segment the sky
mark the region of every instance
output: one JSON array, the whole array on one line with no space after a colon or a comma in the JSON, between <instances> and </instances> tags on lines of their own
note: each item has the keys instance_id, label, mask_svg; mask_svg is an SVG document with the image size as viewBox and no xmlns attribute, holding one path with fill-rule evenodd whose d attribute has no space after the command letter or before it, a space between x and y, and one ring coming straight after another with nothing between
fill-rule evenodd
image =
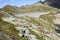
<instances>
[{"instance_id":1,"label":"sky","mask_svg":"<svg viewBox=\"0 0 60 40\"><path fill-rule=\"evenodd\" d=\"M8 4L11 5L20 7L21 6L26 5L30 5L35 3L39 1L40 0L0 0L0 8L1 8ZM43 0L42 0L40 1L45 1Z\"/></svg>"}]
</instances>

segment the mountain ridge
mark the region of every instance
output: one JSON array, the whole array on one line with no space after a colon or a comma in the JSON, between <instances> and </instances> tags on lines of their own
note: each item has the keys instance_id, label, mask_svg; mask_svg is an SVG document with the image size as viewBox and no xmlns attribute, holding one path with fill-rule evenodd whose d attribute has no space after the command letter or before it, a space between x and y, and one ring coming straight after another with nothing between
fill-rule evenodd
<instances>
[{"instance_id":1,"label":"mountain ridge","mask_svg":"<svg viewBox=\"0 0 60 40\"><path fill-rule=\"evenodd\" d=\"M16 13L14 12L18 13L31 12L40 12L45 11L43 12L48 11L57 10L55 8L49 7L44 4L37 2L39 3L32 4L34 5L29 5L18 7L16 6L6 5L2 8L0 10L3 11L12 13Z\"/></svg>"}]
</instances>

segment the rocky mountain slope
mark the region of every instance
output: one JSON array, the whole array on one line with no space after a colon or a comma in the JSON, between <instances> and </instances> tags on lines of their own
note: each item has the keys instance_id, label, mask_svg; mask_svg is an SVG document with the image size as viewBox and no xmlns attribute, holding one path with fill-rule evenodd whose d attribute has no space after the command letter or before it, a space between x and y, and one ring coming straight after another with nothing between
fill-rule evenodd
<instances>
[{"instance_id":1,"label":"rocky mountain slope","mask_svg":"<svg viewBox=\"0 0 60 40\"><path fill-rule=\"evenodd\" d=\"M6 7L0 8L0 40L60 40L60 10L57 9L46 5L42 4L38 2L39 3L36 3L32 5L23 6L19 7L8 5L4 6Z\"/></svg>"},{"instance_id":2,"label":"rocky mountain slope","mask_svg":"<svg viewBox=\"0 0 60 40\"><path fill-rule=\"evenodd\" d=\"M38 17L28 16L29 15L23 16L14 16L9 14L8 15L9 16L0 18L0 40L60 40L60 33L56 30L59 30L59 27L55 25L56 23L55 24L54 20L57 21L54 19L58 18L56 16L60 14L60 12L54 11L56 12L47 12L47 14L43 14ZM4 14L6 15L8 14L6 14ZM60 16L59 15L59 17L60 17Z\"/></svg>"}]
</instances>

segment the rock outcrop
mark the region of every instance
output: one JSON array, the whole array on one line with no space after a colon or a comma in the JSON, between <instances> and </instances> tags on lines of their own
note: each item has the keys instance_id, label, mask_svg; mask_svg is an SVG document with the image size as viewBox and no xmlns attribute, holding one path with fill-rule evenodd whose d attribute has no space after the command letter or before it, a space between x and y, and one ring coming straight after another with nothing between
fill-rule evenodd
<instances>
[{"instance_id":1,"label":"rock outcrop","mask_svg":"<svg viewBox=\"0 0 60 40\"><path fill-rule=\"evenodd\" d=\"M4 34L6 33L0 32L0 40L15 40L15 38L11 36Z\"/></svg>"},{"instance_id":2,"label":"rock outcrop","mask_svg":"<svg viewBox=\"0 0 60 40\"><path fill-rule=\"evenodd\" d=\"M46 0L46 3L50 5L51 6L55 7L60 8L60 0Z\"/></svg>"}]
</instances>

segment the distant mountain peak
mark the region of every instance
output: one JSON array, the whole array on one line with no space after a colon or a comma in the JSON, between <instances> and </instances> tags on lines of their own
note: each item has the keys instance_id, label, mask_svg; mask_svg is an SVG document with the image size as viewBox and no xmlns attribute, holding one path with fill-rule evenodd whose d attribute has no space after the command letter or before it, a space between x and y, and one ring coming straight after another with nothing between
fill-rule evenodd
<instances>
[{"instance_id":1,"label":"distant mountain peak","mask_svg":"<svg viewBox=\"0 0 60 40\"><path fill-rule=\"evenodd\" d=\"M37 3L42 3L43 5L45 1L40 1L42 0L38 1Z\"/></svg>"}]
</instances>

